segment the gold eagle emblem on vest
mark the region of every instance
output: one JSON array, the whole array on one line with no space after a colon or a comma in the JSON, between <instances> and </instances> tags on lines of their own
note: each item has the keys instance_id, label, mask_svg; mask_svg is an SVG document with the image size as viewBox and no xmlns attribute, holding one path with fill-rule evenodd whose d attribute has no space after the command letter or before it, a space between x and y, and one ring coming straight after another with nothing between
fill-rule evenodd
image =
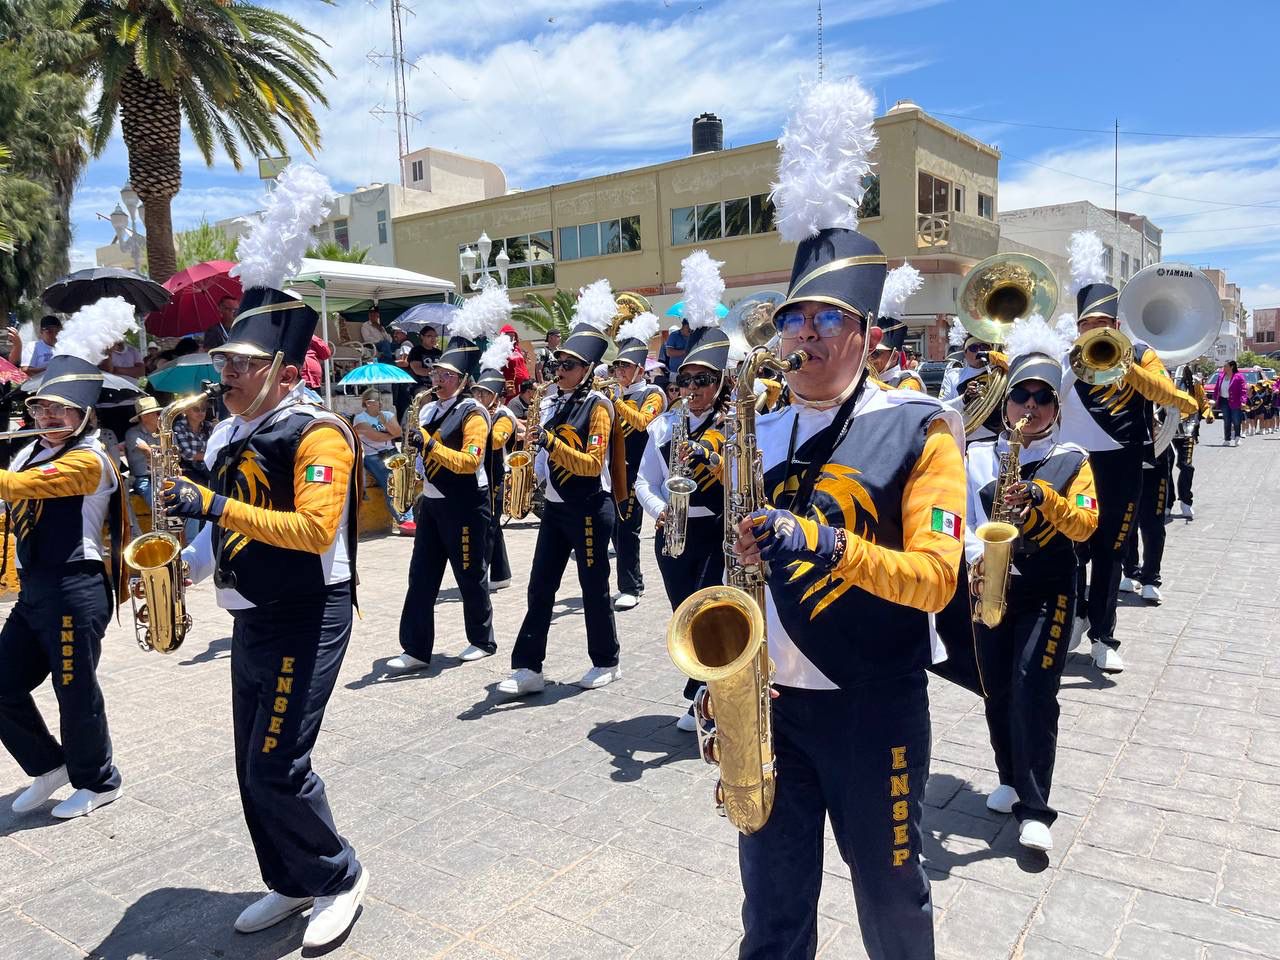
<instances>
[{"instance_id":1,"label":"gold eagle emblem on vest","mask_svg":"<svg viewBox=\"0 0 1280 960\"><path fill-rule=\"evenodd\" d=\"M230 487L229 498L241 501L260 508L270 508L272 504L270 480L259 461L259 456L256 451L250 449L243 453L238 464L228 464L223 468L220 487L227 490L224 473L234 467L236 472ZM250 541L241 533L227 532L222 545L227 558L235 557Z\"/></svg>"}]
</instances>

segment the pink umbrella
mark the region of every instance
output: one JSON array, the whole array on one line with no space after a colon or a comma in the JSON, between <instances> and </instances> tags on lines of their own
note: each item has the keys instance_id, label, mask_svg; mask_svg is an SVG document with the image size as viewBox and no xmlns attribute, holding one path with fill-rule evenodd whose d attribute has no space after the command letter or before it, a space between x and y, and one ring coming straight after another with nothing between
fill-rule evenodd
<instances>
[{"instance_id":1,"label":"pink umbrella","mask_svg":"<svg viewBox=\"0 0 1280 960\"><path fill-rule=\"evenodd\" d=\"M172 294L171 302L163 308L147 315L145 322L146 331L153 337L173 337L204 332L219 322L218 304L223 298L232 297L238 302L243 292L239 280L229 276L229 271L236 264L226 261L211 261L194 265L171 276L162 286Z\"/></svg>"}]
</instances>

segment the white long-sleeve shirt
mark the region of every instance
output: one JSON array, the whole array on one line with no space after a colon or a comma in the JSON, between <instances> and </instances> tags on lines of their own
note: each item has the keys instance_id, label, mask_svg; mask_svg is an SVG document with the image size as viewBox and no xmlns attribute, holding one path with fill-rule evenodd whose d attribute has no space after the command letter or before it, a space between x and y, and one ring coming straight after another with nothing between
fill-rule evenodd
<instances>
[{"instance_id":1,"label":"white long-sleeve shirt","mask_svg":"<svg viewBox=\"0 0 1280 960\"><path fill-rule=\"evenodd\" d=\"M667 458L662 455L660 447L670 439L676 417L682 414L677 410L667 412L655 419L648 428L649 439L642 457L635 485L635 494L645 512L656 520L667 507L664 485L669 476ZM689 429L691 434L701 428L713 414L714 410L709 410L699 416L690 415ZM710 508L690 505L689 517L707 517L715 515Z\"/></svg>"}]
</instances>

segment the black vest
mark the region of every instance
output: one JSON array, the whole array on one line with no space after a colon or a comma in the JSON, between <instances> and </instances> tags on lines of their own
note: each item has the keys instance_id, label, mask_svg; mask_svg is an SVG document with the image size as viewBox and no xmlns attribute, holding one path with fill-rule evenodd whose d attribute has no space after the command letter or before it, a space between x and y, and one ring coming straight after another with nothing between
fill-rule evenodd
<instances>
[{"instance_id":1,"label":"black vest","mask_svg":"<svg viewBox=\"0 0 1280 960\"><path fill-rule=\"evenodd\" d=\"M689 506L709 509L716 517L722 517L725 509L724 490L721 482L706 463L694 463L689 476L698 483L697 489L690 497ZM707 441L714 449L722 449L724 440L723 429L723 412L715 411L699 426L690 430L689 436L690 442ZM669 434L667 441L660 445L659 452L666 464L670 465L671 441Z\"/></svg>"},{"instance_id":2,"label":"black vest","mask_svg":"<svg viewBox=\"0 0 1280 960\"><path fill-rule=\"evenodd\" d=\"M423 426L425 435L454 450L462 450L464 427L472 415L481 416L488 425L488 417L482 405L471 397L463 397L456 400L442 415L437 409ZM473 504L481 499L482 489L479 484L479 471L463 474L456 473L440 463L427 460L425 464L425 479L442 493L445 498ZM482 449L479 453L487 473L487 460ZM488 429L483 446L488 447Z\"/></svg>"},{"instance_id":3,"label":"black vest","mask_svg":"<svg viewBox=\"0 0 1280 960\"><path fill-rule=\"evenodd\" d=\"M814 448L823 442L823 430L800 445L790 460L781 461L765 472L765 499L827 525L839 527L881 546L899 550L904 546L900 504L908 480L923 451L929 426L943 412L937 402L921 400L858 413L843 438L823 464L808 467L821 470L807 504L792 504L805 466L816 456ZM768 584L780 620L796 647L823 673L841 689L926 668L931 661L929 618L925 612L880 598L844 580L796 564L785 570L773 569Z\"/></svg>"},{"instance_id":4,"label":"black vest","mask_svg":"<svg viewBox=\"0 0 1280 960\"><path fill-rule=\"evenodd\" d=\"M1091 386L1077 378L1074 388L1086 411L1106 433L1124 448L1141 448L1152 441L1151 428L1153 417L1153 404L1131 386L1119 380L1107 385ZM1134 342L1134 363L1138 365L1150 348L1144 343Z\"/></svg>"},{"instance_id":5,"label":"black vest","mask_svg":"<svg viewBox=\"0 0 1280 960\"><path fill-rule=\"evenodd\" d=\"M294 510L294 464L303 434L318 419L310 413L299 411L270 416L247 436L233 440L219 450L211 467L214 492L260 508L289 512ZM217 585L234 589L256 606L266 606L276 601L320 594L327 588L321 554L277 547L215 525L213 530ZM359 494L363 476L354 465L347 498L347 548L349 568L355 581Z\"/></svg>"},{"instance_id":6,"label":"black vest","mask_svg":"<svg viewBox=\"0 0 1280 960\"><path fill-rule=\"evenodd\" d=\"M628 492L633 489L648 438L647 430L633 427L624 418L619 417L618 422L625 444L625 456L627 467L627 486ZM661 388L651 385L624 399L639 408L655 393L662 394Z\"/></svg>"},{"instance_id":7,"label":"black vest","mask_svg":"<svg viewBox=\"0 0 1280 960\"><path fill-rule=\"evenodd\" d=\"M594 446L608 446L609 435L594 437L589 433L591 416L597 405L608 405L608 401L594 390L581 394L575 393L567 399L556 398L557 402L543 425L546 431L554 434L557 440L579 451L585 451ZM573 474L555 462L548 453L548 475L550 484L565 503L583 503L596 494L603 492L600 475L580 476Z\"/></svg>"},{"instance_id":8,"label":"black vest","mask_svg":"<svg viewBox=\"0 0 1280 960\"><path fill-rule=\"evenodd\" d=\"M485 449L484 463L493 510L495 515L500 511L505 472L505 452L515 443L515 417L505 405L499 405L491 415L492 419L490 430L491 435ZM492 431L504 419L512 424L512 433L505 445L496 449L492 447Z\"/></svg>"}]
</instances>

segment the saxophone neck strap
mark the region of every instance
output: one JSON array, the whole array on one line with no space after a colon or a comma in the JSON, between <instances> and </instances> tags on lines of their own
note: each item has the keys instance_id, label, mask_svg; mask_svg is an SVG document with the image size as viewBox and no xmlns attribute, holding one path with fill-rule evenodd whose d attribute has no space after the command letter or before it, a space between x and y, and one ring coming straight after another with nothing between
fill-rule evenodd
<instances>
[{"instance_id":1,"label":"saxophone neck strap","mask_svg":"<svg viewBox=\"0 0 1280 960\"><path fill-rule=\"evenodd\" d=\"M865 373L859 386L845 398L832 422L815 435L811 443L812 450L809 459L798 462L796 444L799 421L798 411L793 421L788 447L787 461L789 474L799 471L799 482L787 505L776 504L799 516L805 515L821 469L844 440L851 428L854 418L854 410L866 383Z\"/></svg>"}]
</instances>

